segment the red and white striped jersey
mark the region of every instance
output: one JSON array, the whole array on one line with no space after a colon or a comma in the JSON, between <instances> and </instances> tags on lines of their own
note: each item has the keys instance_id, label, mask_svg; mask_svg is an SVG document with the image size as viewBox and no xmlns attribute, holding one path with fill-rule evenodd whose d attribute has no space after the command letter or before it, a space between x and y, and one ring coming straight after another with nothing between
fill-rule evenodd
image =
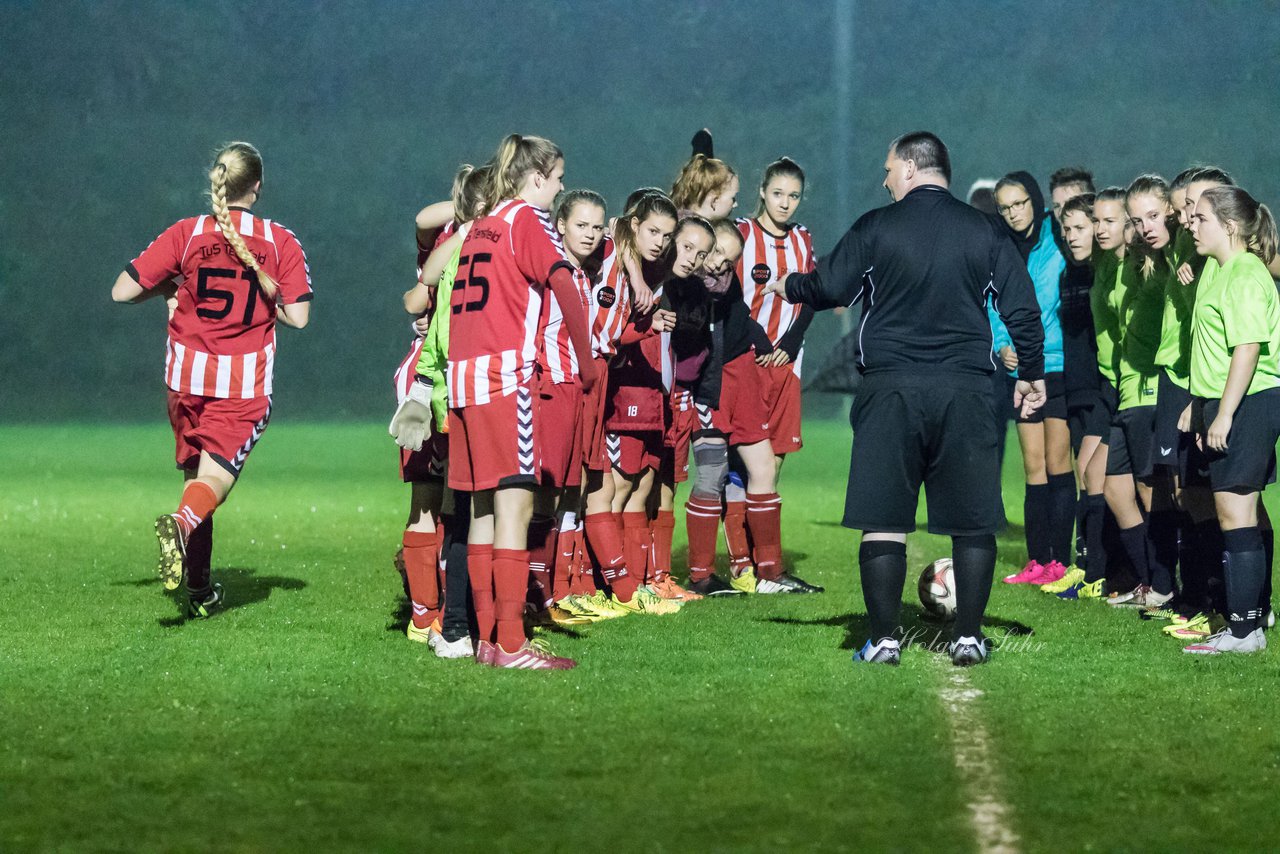
<instances>
[{"instance_id":1,"label":"red and white striped jersey","mask_svg":"<svg viewBox=\"0 0 1280 854\"><path fill-rule=\"evenodd\" d=\"M280 285L276 301L264 296L256 273L243 265L223 236L215 218L209 214L180 220L160 235L126 269L143 288L150 289L169 279L181 280L176 296L178 305L169 323L165 370L166 384L174 391L219 398L251 398L271 395L275 342L276 303L291 304L312 299L310 271L302 249L293 232L277 223L257 217L245 208L232 207L231 219L260 266Z\"/></svg>"},{"instance_id":2,"label":"red and white striped jersey","mask_svg":"<svg viewBox=\"0 0 1280 854\"><path fill-rule=\"evenodd\" d=\"M415 336L407 355L398 367L394 375L394 383L397 405L404 401L413 385L416 375L416 366L420 358L425 341L425 336Z\"/></svg>"},{"instance_id":3,"label":"red and white striped jersey","mask_svg":"<svg viewBox=\"0 0 1280 854\"><path fill-rule=\"evenodd\" d=\"M534 378L544 297L550 275L556 266L568 263L549 213L516 199L500 203L491 214L475 222L461 247L458 268L452 292L447 381L450 407L457 408L486 403L496 396L506 396L528 386Z\"/></svg>"},{"instance_id":4,"label":"red and white striped jersey","mask_svg":"<svg viewBox=\"0 0 1280 854\"><path fill-rule=\"evenodd\" d=\"M617 342L631 313L632 298L629 280L617 252L609 251L602 266L599 281L592 286L588 315L591 321L592 354L599 358L609 358L617 352Z\"/></svg>"},{"instance_id":5,"label":"red and white striped jersey","mask_svg":"<svg viewBox=\"0 0 1280 854\"><path fill-rule=\"evenodd\" d=\"M553 292L547 292L544 304L544 314L539 344L538 363L540 372L554 384L559 384L578 381L579 375L578 361L558 299ZM579 268L574 271L573 277L583 310L587 311L591 296L591 282L586 272Z\"/></svg>"},{"instance_id":6,"label":"red and white striped jersey","mask_svg":"<svg viewBox=\"0 0 1280 854\"><path fill-rule=\"evenodd\" d=\"M738 219L737 223L744 240L743 253L737 264L737 274L743 286L744 299L750 309L752 318L762 326L775 345L791 325L800 308L762 290L765 284L794 272L807 273L815 268L811 235L805 227L795 224L789 227L784 236L778 237L766 232L755 219Z\"/></svg>"}]
</instances>

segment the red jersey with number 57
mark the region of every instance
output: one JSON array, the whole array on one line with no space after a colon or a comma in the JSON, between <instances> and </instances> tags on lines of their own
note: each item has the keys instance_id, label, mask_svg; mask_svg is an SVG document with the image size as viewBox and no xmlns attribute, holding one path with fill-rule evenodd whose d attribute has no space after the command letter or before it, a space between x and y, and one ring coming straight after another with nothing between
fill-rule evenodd
<instances>
[{"instance_id":1,"label":"red jersey with number 57","mask_svg":"<svg viewBox=\"0 0 1280 854\"><path fill-rule=\"evenodd\" d=\"M217 398L251 398L271 395L275 342L276 303L264 295L255 272L242 264L211 214L180 220L160 235L126 269L148 291L169 279L181 281L176 296L178 305L170 321L165 371L167 387L175 391ZM313 298L309 269L301 246L290 230L268 219L260 219L244 208L231 208L231 220L260 265L279 285L278 303L292 304Z\"/></svg>"},{"instance_id":2,"label":"red jersey with number 57","mask_svg":"<svg viewBox=\"0 0 1280 854\"><path fill-rule=\"evenodd\" d=\"M492 213L474 223L461 248L452 294L447 377L449 406L459 408L486 403L495 398L507 396L530 384L535 372L543 300L551 273L559 265L569 266L549 213L517 199L500 203Z\"/></svg>"}]
</instances>

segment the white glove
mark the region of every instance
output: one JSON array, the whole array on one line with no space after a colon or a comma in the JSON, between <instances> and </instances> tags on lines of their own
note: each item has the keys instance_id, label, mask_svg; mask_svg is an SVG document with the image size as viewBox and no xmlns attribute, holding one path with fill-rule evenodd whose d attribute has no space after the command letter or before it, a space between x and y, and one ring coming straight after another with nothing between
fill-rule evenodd
<instances>
[{"instance_id":1,"label":"white glove","mask_svg":"<svg viewBox=\"0 0 1280 854\"><path fill-rule=\"evenodd\" d=\"M412 451L419 451L430 431L432 416L431 398L433 385L417 379L412 385L407 395L399 405L389 425L389 432L399 446Z\"/></svg>"}]
</instances>

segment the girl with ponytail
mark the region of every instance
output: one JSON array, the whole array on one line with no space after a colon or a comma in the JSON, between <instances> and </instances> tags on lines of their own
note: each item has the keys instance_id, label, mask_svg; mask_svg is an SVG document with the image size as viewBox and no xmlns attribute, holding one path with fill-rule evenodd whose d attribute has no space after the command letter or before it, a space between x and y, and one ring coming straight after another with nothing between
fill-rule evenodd
<instances>
[{"instance_id":1,"label":"girl with ponytail","mask_svg":"<svg viewBox=\"0 0 1280 854\"><path fill-rule=\"evenodd\" d=\"M513 134L504 139L494 157L484 198L486 214L472 225L461 245L449 306L450 325L446 379L449 408L449 488L471 494L473 515L468 536L468 569L478 625L476 662L490 666L519 669L569 669L576 663L530 644L524 624L524 605L531 568L529 534L537 490L542 489L539 447L563 439L563 424L574 417L559 410L570 398L536 404L539 344L546 332L547 316L542 309L549 290L554 293L578 363L582 390L588 392L595 382L586 317L573 266L566 257L549 210L563 187L564 160L559 148L547 139Z\"/></svg>"},{"instance_id":2,"label":"girl with ponytail","mask_svg":"<svg viewBox=\"0 0 1280 854\"><path fill-rule=\"evenodd\" d=\"M1189 218L1197 252L1208 259L1199 279L1194 308L1190 360L1190 391L1194 399L1183 419L1183 427L1194 431L1208 458L1209 479L1223 539L1227 629L1183 650L1196 654L1243 653L1265 650L1262 621L1271 607L1266 591L1270 573L1258 516L1259 494L1274 477L1276 441L1280 438L1280 300L1267 266L1276 256L1277 228L1269 209L1237 186L1218 186L1202 191Z\"/></svg>"},{"instance_id":3,"label":"girl with ponytail","mask_svg":"<svg viewBox=\"0 0 1280 854\"><path fill-rule=\"evenodd\" d=\"M111 290L114 301L136 303L158 294L173 293L174 305L169 321L165 373L170 421L176 438L176 463L184 472L184 488L176 511L156 518L155 527L160 552L158 569L165 591L178 594L185 582L184 612L191 618L208 617L222 602L222 587L210 581L213 512L227 497L270 418L276 321L299 329L307 326L312 289L306 257L292 232L272 220L256 217L251 209L261 195L263 171L261 155L249 142L232 142L218 150L209 171L211 212L177 221L152 242L120 275Z\"/></svg>"}]
</instances>

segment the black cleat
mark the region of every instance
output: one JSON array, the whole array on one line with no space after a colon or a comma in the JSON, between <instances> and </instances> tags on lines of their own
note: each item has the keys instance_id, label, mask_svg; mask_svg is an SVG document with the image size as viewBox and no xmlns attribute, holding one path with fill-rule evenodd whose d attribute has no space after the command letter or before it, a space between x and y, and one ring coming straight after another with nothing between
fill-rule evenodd
<instances>
[{"instance_id":1,"label":"black cleat","mask_svg":"<svg viewBox=\"0 0 1280 854\"><path fill-rule=\"evenodd\" d=\"M697 581L692 581L687 585L687 589L693 592L706 597L735 596L746 595L741 591L732 587L718 576L713 574L705 578Z\"/></svg>"},{"instance_id":2,"label":"black cleat","mask_svg":"<svg viewBox=\"0 0 1280 854\"><path fill-rule=\"evenodd\" d=\"M789 573L783 573L775 579L758 579L756 592L762 594L775 593L810 594L826 592L823 587L811 584Z\"/></svg>"},{"instance_id":3,"label":"black cleat","mask_svg":"<svg viewBox=\"0 0 1280 854\"><path fill-rule=\"evenodd\" d=\"M199 593L189 593L187 613L190 619L208 619L224 602L222 585L215 582L207 592Z\"/></svg>"},{"instance_id":4,"label":"black cleat","mask_svg":"<svg viewBox=\"0 0 1280 854\"><path fill-rule=\"evenodd\" d=\"M953 641L949 644L948 649L952 662L955 666L965 667L984 663L989 659L990 649L989 641L985 638L977 638L970 636L965 636Z\"/></svg>"}]
</instances>

